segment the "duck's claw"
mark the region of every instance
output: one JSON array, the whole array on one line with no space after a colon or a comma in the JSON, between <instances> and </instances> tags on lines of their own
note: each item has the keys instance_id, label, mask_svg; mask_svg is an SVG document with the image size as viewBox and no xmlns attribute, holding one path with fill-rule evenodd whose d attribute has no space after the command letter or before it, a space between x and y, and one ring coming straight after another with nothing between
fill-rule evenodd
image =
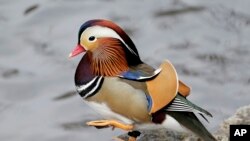
<instances>
[{"instance_id":1,"label":"duck's claw","mask_svg":"<svg viewBox=\"0 0 250 141\"><path fill-rule=\"evenodd\" d=\"M114 128L119 128L127 131L131 131L134 127L133 125L125 124L119 122L115 120L95 120L97 121L92 121L85 123L89 126L94 126L98 128L112 126Z\"/></svg>"}]
</instances>

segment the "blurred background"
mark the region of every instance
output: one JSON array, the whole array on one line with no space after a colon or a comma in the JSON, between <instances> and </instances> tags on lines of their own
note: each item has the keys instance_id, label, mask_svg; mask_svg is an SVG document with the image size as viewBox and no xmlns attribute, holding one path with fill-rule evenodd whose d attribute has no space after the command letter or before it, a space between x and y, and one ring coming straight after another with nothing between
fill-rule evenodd
<instances>
[{"instance_id":1,"label":"blurred background","mask_svg":"<svg viewBox=\"0 0 250 141\"><path fill-rule=\"evenodd\" d=\"M155 1L149 0L128 0L124 1L112 0L0 0L0 141L56 141L111 140L111 137L124 133L120 130L111 131L111 129L98 130L92 127L87 127L84 122L95 119L101 119L101 116L84 104L81 98L75 93L74 78L74 73L81 56L69 60L68 55L77 43L77 36L80 25L87 20L101 18L112 20L125 29L136 45L143 61L157 68L163 59L168 59L175 65L180 79L192 87L192 93L188 98L195 103L208 110L214 115L209 124L205 123L211 132L215 132L222 121L234 114L237 108L250 104L250 70L250 17L249 0L202 0L159 0Z\"/></svg>"}]
</instances>

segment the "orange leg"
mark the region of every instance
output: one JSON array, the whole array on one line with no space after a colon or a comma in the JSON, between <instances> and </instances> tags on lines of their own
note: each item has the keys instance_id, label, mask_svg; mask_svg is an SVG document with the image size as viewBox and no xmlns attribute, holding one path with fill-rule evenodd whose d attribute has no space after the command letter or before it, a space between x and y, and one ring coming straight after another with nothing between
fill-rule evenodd
<instances>
[{"instance_id":1,"label":"orange leg","mask_svg":"<svg viewBox=\"0 0 250 141\"><path fill-rule=\"evenodd\" d=\"M115 120L95 120L97 121L92 121L85 123L90 126L100 127L111 126L115 128L119 128L124 130L127 131L131 131L134 127L133 125L125 124L122 123Z\"/></svg>"},{"instance_id":2,"label":"orange leg","mask_svg":"<svg viewBox=\"0 0 250 141\"><path fill-rule=\"evenodd\" d=\"M118 128L122 129L126 131L131 131L131 132L128 133L129 137L128 141L136 141L137 136L141 135L140 134L140 132L136 131L132 131L133 130L134 126L133 125L125 124L122 123L115 120L95 120L97 121L92 121L85 123L90 126L101 127L112 126L114 128ZM117 138L113 138L118 141L124 141L122 140L121 139L116 137Z\"/></svg>"}]
</instances>

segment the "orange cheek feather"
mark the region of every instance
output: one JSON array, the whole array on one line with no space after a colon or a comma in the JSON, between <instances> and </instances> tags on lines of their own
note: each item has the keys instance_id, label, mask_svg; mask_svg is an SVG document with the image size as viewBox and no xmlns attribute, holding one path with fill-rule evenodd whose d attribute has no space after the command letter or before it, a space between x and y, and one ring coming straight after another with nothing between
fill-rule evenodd
<instances>
[{"instance_id":1,"label":"orange cheek feather","mask_svg":"<svg viewBox=\"0 0 250 141\"><path fill-rule=\"evenodd\" d=\"M122 47L121 48L121 44L118 39L108 38L105 38L97 40L95 44L93 44L91 57L92 59L92 67L94 74L98 75L107 76L115 76L119 74L124 71L128 70L128 67L126 59L126 55ZM96 46L98 47L94 47L94 45Z\"/></svg>"}]
</instances>

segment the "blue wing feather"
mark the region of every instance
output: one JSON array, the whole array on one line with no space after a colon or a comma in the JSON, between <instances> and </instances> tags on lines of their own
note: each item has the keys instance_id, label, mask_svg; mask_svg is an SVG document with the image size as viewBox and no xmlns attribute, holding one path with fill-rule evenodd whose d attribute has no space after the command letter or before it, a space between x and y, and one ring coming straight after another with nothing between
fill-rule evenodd
<instances>
[{"instance_id":1,"label":"blue wing feather","mask_svg":"<svg viewBox=\"0 0 250 141\"><path fill-rule=\"evenodd\" d=\"M147 105L148 111L150 111L152 107L152 102L153 104L152 99L150 95L146 95L146 96L148 103L148 107Z\"/></svg>"},{"instance_id":2,"label":"blue wing feather","mask_svg":"<svg viewBox=\"0 0 250 141\"><path fill-rule=\"evenodd\" d=\"M143 76L143 74L137 71L129 71L131 70L124 72L120 75L124 78L135 80L136 80L141 76Z\"/></svg>"},{"instance_id":3,"label":"blue wing feather","mask_svg":"<svg viewBox=\"0 0 250 141\"><path fill-rule=\"evenodd\" d=\"M119 76L118 74L118 77L130 80L135 80L139 81L146 80L153 78L158 75L161 71L161 68L160 68L156 70L151 74L150 74L143 73L143 71L137 70L138 71L129 70L120 74Z\"/></svg>"}]
</instances>

